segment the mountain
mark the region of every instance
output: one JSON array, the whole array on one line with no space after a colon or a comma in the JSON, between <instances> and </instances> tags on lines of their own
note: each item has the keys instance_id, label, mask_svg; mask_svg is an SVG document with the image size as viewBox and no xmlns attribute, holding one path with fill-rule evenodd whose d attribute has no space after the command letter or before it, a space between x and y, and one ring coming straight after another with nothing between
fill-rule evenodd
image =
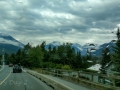
<instances>
[{"instance_id":1,"label":"mountain","mask_svg":"<svg viewBox=\"0 0 120 90\"><path fill-rule=\"evenodd\" d=\"M98 49L99 47L99 45L97 44L90 44L88 43L84 45L83 46L77 43L72 43L71 46L71 48L74 48L76 52L79 52L80 50L81 54L82 55L86 55L87 49L89 50L95 48L93 49ZM51 44L52 49L53 47L57 47L61 45L63 45L58 41L53 41L53 42L46 45L45 47L48 51L48 49Z\"/></svg>"},{"instance_id":2,"label":"mountain","mask_svg":"<svg viewBox=\"0 0 120 90\"><path fill-rule=\"evenodd\" d=\"M71 47L75 49L76 53L78 51L82 51L83 50L81 45L77 43L72 43Z\"/></svg>"},{"instance_id":3,"label":"mountain","mask_svg":"<svg viewBox=\"0 0 120 90\"><path fill-rule=\"evenodd\" d=\"M53 41L53 42L46 45L45 47L48 51L49 46L51 46L51 48L61 46L59 45L63 45L58 41Z\"/></svg>"},{"instance_id":4,"label":"mountain","mask_svg":"<svg viewBox=\"0 0 120 90\"><path fill-rule=\"evenodd\" d=\"M82 49L81 54L82 55L84 55L82 56L86 55L87 51L92 53L96 51L98 48L99 50L99 46L101 45L90 43L86 43L86 44L82 46L83 51Z\"/></svg>"},{"instance_id":5,"label":"mountain","mask_svg":"<svg viewBox=\"0 0 120 90\"><path fill-rule=\"evenodd\" d=\"M84 45L83 46L77 43L72 43L71 48L74 48L76 52L80 51L82 56L86 55L87 51L89 51L92 55L101 56L102 54L102 50L106 48L106 46L110 49L110 53L111 53L113 52L112 47L113 46L115 46L116 41L114 40L110 41L112 42L102 44L102 45L95 44L91 43L87 43ZM24 46L25 45L15 39L11 36L6 34L0 33L0 54L4 53L3 52L3 48L5 52L8 53L14 53L18 51L18 49L22 49ZM50 43L45 46L45 47L48 51L48 49L51 44L52 49L54 47L58 47L59 46L64 44L62 44L58 41L54 41Z\"/></svg>"},{"instance_id":6,"label":"mountain","mask_svg":"<svg viewBox=\"0 0 120 90\"><path fill-rule=\"evenodd\" d=\"M71 48L74 48L76 52L80 51L82 56L85 56L87 53L87 49L89 53L90 52L92 55L101 56L102 54L102 50L106 48L107 45L110 50L110 54L111 53L113 52L112 47L113 46L115 46L116 41L114 40L110 41L112 42L102 44L102 45L95 44L91 43L87 43L84 45L83 46L77 43L72 43ZM53 41L53 42L46 45L45 47L47 50L50 45L51 45L52 49L55 45L57 47L63 44L61 44L61 43L57 41Z\"/></svg>"},{"instance_id":7,"label":"mountain","mask_svg":"<svg viewBox=\"0 0 120 90\"><path fill-rule=\"evenodd\" d=\"M111 42L102 44L103 45L100 45L99 49L98 49L94 52L96 56L98 56L102 55L102 50L106 48L107 46L109 49L111 54L112 52L113 54L113 46L115 46L116 41L114 40L115 41L112 40Z\"/></svg>"},{"instance_id":8,"label":"mountain","mask_svg":"<svg viewBox=\"0 0 120 90\"><path fill-rule=\"evenodd\" d=\"M15 39L11 36L6 34L0 33L0 54L4 53L3 52L3 50L4 48L4 52L8 53L11 54L9 53L14 53L18 51L18 50L23 48L24 46L25 45Z\"/></svg>"}]
</instances>

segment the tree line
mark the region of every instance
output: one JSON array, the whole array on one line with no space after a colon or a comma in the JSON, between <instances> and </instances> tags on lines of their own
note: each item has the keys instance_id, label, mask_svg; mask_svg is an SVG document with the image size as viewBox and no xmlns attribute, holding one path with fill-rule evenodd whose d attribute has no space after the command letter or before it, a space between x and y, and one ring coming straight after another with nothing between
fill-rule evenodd
<instances>
[{"instance_id":1,"label":"tree line","mask_svg":"<svg viewBox=\"0 0 120 90\"><path fill-rule=\"evenodd\" d=\"M89 62L87 61L92 59L94 61L91 56L85 55L87 56L81 56L81 52L80 51L76 52L74 48L71 47L72 44L70 43L64 43L64 44L57 47L52 47L50 44L47 50L46 47L45 49L46 43L47 42L43 41L42 44L38 45L34 47L32 47L29 43L25 45L23 49L19 49L16 53L13 53L10 55L6 53L5 54L6 63L8 64L11 63L15 64L19 63L24 66L26 67L33 68L48 68L65 69L85 69L92 65L94 65L92 64L96 62Z\"/></svg>"}]
</instances>

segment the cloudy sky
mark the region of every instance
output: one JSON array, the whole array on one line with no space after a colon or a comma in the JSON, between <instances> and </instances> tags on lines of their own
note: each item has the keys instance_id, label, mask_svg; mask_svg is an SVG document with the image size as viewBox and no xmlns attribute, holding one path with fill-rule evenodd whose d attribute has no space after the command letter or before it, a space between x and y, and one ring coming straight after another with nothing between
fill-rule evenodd
<instances>
[{"instance_id":1,"label":"cloudy sky","mask_svg":"<svg viewBox=\"0 0 120 90\"><path fill-rule=\"evenodd\" d=\"M42 41L46 41L46 43L48 43L54 41L66 42L77 43L83 45L86 43L93 43L102 44L106 42L110 42L111 40L116 39L115 34L116 31L119 26L120 28L120 0L0 0L0 33L3 33L8 34L12 36L16 39L25 44L29 42L33 45L41 44Z\"/></svg>"}]
</instances>

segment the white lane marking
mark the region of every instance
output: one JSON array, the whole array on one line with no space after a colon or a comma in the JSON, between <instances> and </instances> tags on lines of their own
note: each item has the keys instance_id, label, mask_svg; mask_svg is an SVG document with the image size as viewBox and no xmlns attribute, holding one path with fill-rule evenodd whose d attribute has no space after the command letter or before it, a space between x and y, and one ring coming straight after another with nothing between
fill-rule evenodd
<instances>
[{"instance_id":1,"label":"white lane marking","mask_svg":"<svg viewBox=\"0 0 120 90\"><path fill-rule=\"evenodd\" d=\"M11 73L11 69L9 73L7 76L4 80L0 82L0 85L2 85L2 82L3 84L10 75Z\"/></svg>"}]
</instances>

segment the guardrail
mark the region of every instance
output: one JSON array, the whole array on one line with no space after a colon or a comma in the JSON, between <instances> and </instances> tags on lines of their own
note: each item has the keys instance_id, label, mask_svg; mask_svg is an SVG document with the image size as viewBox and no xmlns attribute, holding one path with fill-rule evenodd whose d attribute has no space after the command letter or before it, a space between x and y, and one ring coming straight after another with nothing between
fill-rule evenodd
<instances>
[{"instance_id":1,"label":"guardrail","mask_svg":"<svg viewBox=\"0 0 120 90\"><path fill-rule=\"evenodd\" d=\"M89 87L96 88L98 90L120 90L120 87L110 86L112 85L106 85L101 83L93 82L90 80L86 80L79 78L71 77L63 75L62 74L49 72L50 71L41 70L40 73L45 74L47 74L57 76L63 79L70 80L68 81L76 82L76 83L85 85ZM55 89L58 90L72 90L70 89ZM50 80L48 79L45 81L46 80L44 79L43 82L44 80L47 84L47 80L48 81ZM54 86L55 85L50 85L56 87L56 85ZM39 76L42 77L41 75ZM44 75L42 76L44 77ZM41 81L42 79L41 77ZM48 83L48 84L49 84L50 83ZM64 85L63 84L63 86L64 86Z\"/></svg>"},{"instance_id":2,"label":"guardrail","mask_svg":"<svg viewBox=\"0 0 120 90\"><path fill-rule=\"evenodd\" d=\"M71 88L67 86L66 86L63 84L59 82L58 82L46 77L43 75L39 73L28 70L27 69L27 73L28 73L42 80L42 81L46 83L50 86L51 86L56 90L75 90Z\"/></svg>"}]
</instances>

